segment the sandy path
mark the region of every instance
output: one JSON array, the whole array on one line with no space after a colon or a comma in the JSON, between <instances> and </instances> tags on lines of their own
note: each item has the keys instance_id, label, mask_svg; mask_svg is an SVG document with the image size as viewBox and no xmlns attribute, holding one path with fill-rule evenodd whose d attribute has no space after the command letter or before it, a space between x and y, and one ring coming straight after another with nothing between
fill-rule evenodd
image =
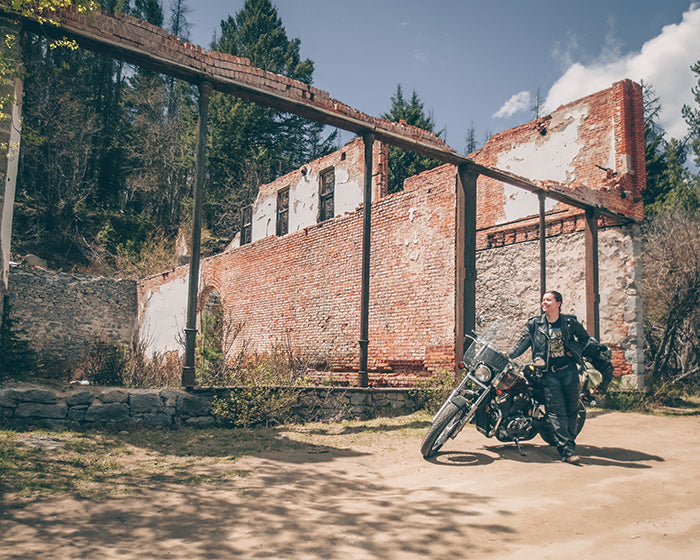
<instances>
[{"instance_id":1,"label":"sandy path","mask_svg":"<svg viewBox=\"0 0 700 560\"><path fill-rule=\"evenodd\" d=\"M372 438L360 437L349 447L313 448L243 459L235 467L254 473L219 485L165 485L145 490L143 495L96 501L44 499L0 515L0 557L7 559L67 559L71 558L130 559L298 558L303 559L538 558L700 559L700 480L698 476L700 417L665 417L615 413L592 413L578 441L584 465L578 467L555 461L555 452L539 440L523 446L528 456L520 456L514 446L487 439L470 428L448 444L434 462L423 461L418 452L420 437L396 431Z\"/></svg>"}]
</instances>

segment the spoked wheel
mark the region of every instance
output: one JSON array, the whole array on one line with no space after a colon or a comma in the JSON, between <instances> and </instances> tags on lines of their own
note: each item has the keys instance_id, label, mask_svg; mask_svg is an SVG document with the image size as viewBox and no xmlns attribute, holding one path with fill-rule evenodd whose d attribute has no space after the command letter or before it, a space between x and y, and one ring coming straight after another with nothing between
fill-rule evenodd
<instances>
[{"instance_id":1,"label":"spoked wheel","mask_svg":"<svg viewBox=\"0 0 700 560\"><path fill-rule=\"evenodd\" d=\"M435 455L453 433L466 413L468 409L461 409L449 401L442 411L437 415L428 432L424 438L421 447L421 452L424 458L429 458Z\"/></svg>"},{"instance_id":2,"label":"spoked wheel","mask_svg":"<svg viewBox=\"0 0 700 560\"><path fill-rule=\"evenodd\" d=\"M556 441L553 429L548 419L547 418L539 434L546 443L552 446L556 446ZM579 408L577 416L576 435L580 433L585 423L586 417L586 411L585 407L581 401L579 401Z\"/></svg>"}]
</instances>

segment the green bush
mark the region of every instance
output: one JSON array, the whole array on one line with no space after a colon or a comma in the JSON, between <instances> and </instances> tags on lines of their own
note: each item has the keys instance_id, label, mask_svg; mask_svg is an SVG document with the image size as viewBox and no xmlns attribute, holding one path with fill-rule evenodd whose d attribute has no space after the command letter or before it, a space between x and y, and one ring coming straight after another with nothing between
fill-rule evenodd
<instances>
[{"instance_id":1,"label":"green bush","mask_svg":"<svg viewBox=\"0 0 700 560\"><path fill-rule=\"evenodd\" d=\"M408 395L422 409L428 412L433 413L437 412L444 402L452 392L455 386L455 375L452 371L446 370L441 370L436 373L434 377L422 380L418 383L416 387L409 390Z\"/></svg>"},{"instance_id":2,"label":"green bush","mask_svg":"<svg viewBox=\"0 0 700 560\"><path fill-rule=\"evenodd\" d=\"M643 411L647 410L646 396L644 392L635 390L625 391L619 390L617 391L613 390L606 393L603 406L607 409L621 411Z\"/></svg>"},{"instance_id":3,"label":"green bush","mask_svg":"<svg viewBox=\"0 0 700 560\"><path fill-rule=\"evenodd\" d=\"M272 425L284 423L293 419L293 412L299 400L301 393L301 387L258 386L251 385L231 389L223 396L215 396L212 403L212 411L220 420L224 424L236 427L250 427L260 425Z\"/></svg>"},{"instance_id":4,"label":"green bush","mask_svg":"<svg viewBox=\"0 0 700 560\"><path fill-rule=\"evenodd\" d=\"M122 377L128 366L130 355L129 349L126 345L116 344L110 344L105 342L99 341L84 355L80 361L80 367L77 371L82 379L88 380L92 385L115 386L122 385Z\"/></svg>"},{"instance_id":5,"label":"green bush","mask_svg":"<svg viewBox=\"0 0 700 560\"><path fill-rule=\"evenodd\" d=\"M227 362L223 359L219 363L220 369L215 372L205 372L210 375L209 379L218 381L220 386L231 386L235 388L221 396L214 397L212 409L223 423L239 427L246 427L264 424L277 424L295 420L295 410L299 404L302 388L309 385L307 374L311 367L322 362L318 357L292 347L291 343L288 339L284 344L273 344L267 352L256 354L246 354L243 350L237 354L235 360Z\"/></svg>"}]
</instances>

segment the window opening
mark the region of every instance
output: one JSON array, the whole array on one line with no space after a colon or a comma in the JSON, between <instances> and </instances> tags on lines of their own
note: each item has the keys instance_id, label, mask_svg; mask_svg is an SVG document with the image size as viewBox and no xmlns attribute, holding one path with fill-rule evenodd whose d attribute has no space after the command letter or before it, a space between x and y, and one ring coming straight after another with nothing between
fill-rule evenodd
<instances>
[{"instance_id":1,"label":"window opening","mask_svg":"<svg viewBox=\"0 0 700 560\"><path fill-rule=\"evenodd\" d=\"M276 230L276 236L282 236L287 234L289 229L289 186L277 192L277 207Z\"/></svg>"},{"instance_id":2,"label":"window opening","mask_svg":"<svg viewBox=\"0 0 700 560\"><path fill-rule=\"evenodd\" d=\"M247 206L241 209L241 224L240 229L241 233L240 246L251 243L252 239L251 237L252 233L252 206Z\"/></svg>"},{"instance_id":3,"label":"window opening","mask_svg":"<svg viewBox=\"0 0 700 560\"><path fill-rule=\"evenodd\" d=\"M334 168L321 173L320 207L319 221L325 221L334 217L334 191L335 181Z\"/></svg>"}]
</instances>

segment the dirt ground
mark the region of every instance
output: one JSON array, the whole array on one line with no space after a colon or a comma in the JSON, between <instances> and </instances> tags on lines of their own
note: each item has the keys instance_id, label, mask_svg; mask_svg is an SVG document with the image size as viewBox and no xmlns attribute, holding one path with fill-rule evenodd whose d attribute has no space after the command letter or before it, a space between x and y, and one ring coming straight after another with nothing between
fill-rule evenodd
<instances>
[{"instance_id":1,"label":"dirt ground","mask_svg":"<svg viewBox=\"0 0 700 560\"><path fill-rule=\"evenodd\" d=\"M447 445L434 461L423 461L418 448L428 422L373 434L361 428L342 446L333 446L332 439L285 452L268 452L238 460L235 468L251 473L222 483L187 486L163 484L142 493L99 500L43 498L0 514L0 556L5 559L244 559L417 559L478 558L695 559L700 557L700 479L698 475L700 416L668 417L608 412L589 412L589 419L578 441L583 464L579 467L556 461L556 452L538 439L523 446L526 456L520 456L514 446L487 439L470 427ZM296 438L294 430L279 434L279 438Z\"/></svg>"}]
</instances>

